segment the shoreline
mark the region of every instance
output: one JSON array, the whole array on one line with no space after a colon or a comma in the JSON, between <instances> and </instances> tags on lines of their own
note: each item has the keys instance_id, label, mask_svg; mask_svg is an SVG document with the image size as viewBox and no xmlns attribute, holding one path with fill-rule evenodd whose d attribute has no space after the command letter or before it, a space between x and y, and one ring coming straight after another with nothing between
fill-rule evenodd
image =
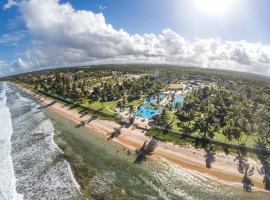
<instances>
[{"instance_id":1,"label":"shoreline","mask_svg":"<svg viewBox=\"0 0 270 200\"><path fill-rule=\"evenodd\" d=\"M19 193L16 188L17 180L15 176L15 171L12 158L11 149L12 149L11 142L12 137L13 133L12 122L10 110L7 105L6 84L5 82L2 86L2 91L0 91L0 116L1 120L0 124L1 128L0 133L0 139L1 143L0 152L2 160L1 159L0 166L1 170L0 173L0 197L8 199L12 199L23 200L23 194Z\"/></svg>"},{"instance_id":2,"label":"shoreline","mask_svg":"<svg viewBox=\"0 0 270 200\"><path fill-rule=\"evenodd\" d=\"M223 184L234 186L238 188L243 188L242 178L245 176L237 171L237 163L235 160L235 156L230 155L226 155L223 153L217 153L215 156L215 161L210 169L206 168L205 163L204 150L191 147L183 147L166 142L158 142L158 145L155 149L150 157L154 159L162 160L178 167L183 168L193 173L195 173L208 179L219 182ZM91 115L82 116L75 110L70 110L63 105L57 102L52 104L53 100L47 97L35 93L26 89L19 85L16 85L21 89L38 100L43 106L50 105L45 108L48 109L79 124L83 121L91 119ZM133 150L139 149L145 141L149 141L151 139L143 134L141 130L131 126L128 128L121 128L119 136L113 138L112 140L117 143ZM98 119L94 119L84 125L84 127L90 130L89 132L95 132L98 134L102 134L104 137L108 138L111 133L120 128L120 125L114 122ZM254 184L253 191L261 191L268 192L264 190L263 176L258 174L257 169L260 165L259 163L249 158L248 160L255 166L254 174L251 178Z\"/></svg>"}]
</instances>

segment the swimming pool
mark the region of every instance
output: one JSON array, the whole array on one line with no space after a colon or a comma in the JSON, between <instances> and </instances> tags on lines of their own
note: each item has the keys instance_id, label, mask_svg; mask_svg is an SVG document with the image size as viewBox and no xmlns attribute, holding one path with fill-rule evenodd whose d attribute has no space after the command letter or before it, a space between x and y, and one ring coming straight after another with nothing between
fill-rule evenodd
<instances>
[{"instance_id":1,"label":"swimming pool","mask_svg":"<svg viewBox=\"0 0 270 200\"><path fill-rule=\"evenodd\" d=\"M183 96L179 94L178 94L174 96L176 97L175 98L173 102L172 103L173 108L174 107L178 104L180 104L181 107L182 105L184 100L184 96Z\"/></svg>"},{"instance_id":2,"label":"swimming pool","mask_svg":"<svg viewBox=\"0 0 270 200\"><path fill-rule=\"evenodd\" d=\"M150 119L154 116L161 113L162 112L164 108L160 106L155 106L154 104L158 101L158 97L161 102L164 98L165 98L167 94L163 93L159 93L159 95L154 95L156 96L149 97L144 100L144 103L139 106L136 112L133 113L133 116L139 116L146 119ZM177 94L175 97L174 101L172 102L172 106L174 107L178 104L182 105L184 98L182 95Z\"/></svg>"},{"instance_id":3,"label":"swimming pool","mask_svg":"<svg viewBox=\"0 0 270 200\"><path fill-rule=\"evenodd\" d=\"M154 116L161 113L163 109L161 108L156 108L147 106L146 108L146 106L142 104L142 105L139 106L137 111L136 114L136 115L146 119L150 119Z\"/></svg>"},{"instance_id":4,"label":"swimming pool","mask_svg":"<svg viewBox=\"0 0 270 200\"><path fill-rule=\"evenodd\" d=\"M144 104L155 103L158 101L158 98L161 102L166 96L166 94L164 93L158 93L160 94L150 97L149 97L144 100Z\"/></svg>"}]
</instances>

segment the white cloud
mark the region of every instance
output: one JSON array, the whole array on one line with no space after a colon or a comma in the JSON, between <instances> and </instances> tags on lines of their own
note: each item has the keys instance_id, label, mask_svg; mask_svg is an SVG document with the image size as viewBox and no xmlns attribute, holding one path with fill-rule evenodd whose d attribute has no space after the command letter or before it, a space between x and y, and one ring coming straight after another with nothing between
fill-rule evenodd
<instances>
[{"instance_id":1,"label":"white cloud","mask_svg":"<svg viewBox=\"0 0 270 200\"><path fill-rule=\"evenodd\" d=\"M8 0L8 1L3 7L4 10L9 9L14 6L20 5L19 4L20 1L14 0Z\"/></svg>"},{"instance_id":2,"label":"white cloud","mask_svg":"<svg viewBox=\"0 0 270 200\"><path fill-rule=\"evenodd\" d=\"M108 8L106 6L100 5L97 7L101 10L106 10Z\"/></svg>"},{"instance_id":3,"label":"white cloud","mask_svg":"<svg viewBox=\"0 0 270 200\"><path fill-rule=\"evenodd\" d=\"M8 63L0 59L0 78L3 74L3 76L6 75L11 74L15 68L15 66L13 66L13 64Z\"/></svg>"},{"instance_id":4,"label":"white cloud","mask_svg":"<svg viewBox=\"0 0 270 200\"><path fill-rule=\"evenodd\" d=\"M13 65L19 68L26 69L29 67L29 64L28 64L20 58L18 58L14 63Z\"/></svg>"},{"instance_id":5,"label":"white cloud","mask_svg":"<svg viewBox=\"0 0 270 200\"><path fill-rule=\"evenodd\" d=\"M0 35L0 44L15 44L20 41L23 37L25 37L26 32L24 31L18 31L16 32L15 32L7 34Z\"/></svg>"},{"instance_id":6,"label":"white cloud","mask_svg":"<svg viewBox=\"0 0 270 200\"><path fill-rule=\"evenodd\" d=\"M219 39L194 39L194 41L189 41L179 35L170 29L164 29L159 35L151 34L130 34L122 29L117 30L111 25L107 23L102 13L97 14L90 11L80 10L76 10L68 3L61 3L57 0L29 0L21 2L19 6L26 25L34 41L32 47L21 54L21 66L28 67L64 66L65 65L78 63L127 62L138 62L169 63L174 64L229 69L261 73L270 75L270 45L258 43L251 43L244 41L223 41Z\"/></svg>"}]
</instances>

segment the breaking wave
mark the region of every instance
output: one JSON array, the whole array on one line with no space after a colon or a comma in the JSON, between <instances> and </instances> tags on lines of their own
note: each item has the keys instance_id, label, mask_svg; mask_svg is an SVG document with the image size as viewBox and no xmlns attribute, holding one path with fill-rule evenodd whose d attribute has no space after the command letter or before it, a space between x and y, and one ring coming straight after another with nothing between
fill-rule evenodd
<instances>
[{"instance_id":1,"label":"breaking wave","mask_svg":"<svg viewBox=\"0 0 270 200\"><path fill-rule=\"evenodd\" d=\"M16 182L12 160L10 153L11 153L11 138L12 132L11 115L8 108L6 104L6 87L7 87L5 83L3 85L3 82L0 86L0 140L0 192L0 199L3 200L18 200L22 199L22 195L18 194L16 190Z\"/></svg>"},{"instance_id":2,"label":"breaking wave","mask_svg":"<svg viewBox=\"0 0 270 200\"><path fill-rule=\"evenodd\" d=\"M79 199L81 195L79 187L72 173L68 162L63 157L63 153L53 141L53 137L54 129L51 121L45 117L41 107L32 99L19 91L16 87L10 86L7 90L7 104L10 110L13 128L13 133L11 141L12 147L11 155L13 160L15 175L17 179L17 191L23 194L25 199L74 199Z\"/></svg>"}]
</instances>

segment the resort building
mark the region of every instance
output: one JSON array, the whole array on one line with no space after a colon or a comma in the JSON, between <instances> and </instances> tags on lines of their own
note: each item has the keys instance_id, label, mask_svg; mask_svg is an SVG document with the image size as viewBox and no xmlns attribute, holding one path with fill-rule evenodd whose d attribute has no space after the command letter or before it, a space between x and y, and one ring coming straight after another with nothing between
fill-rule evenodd
<instances>
[{"instance_id":1,"label":"resort building","mask_svg":"<svg viewBox=\"0 0 270 200\"><path fill-rule=\"evenodd\" d=\"M179 91L180 90L181 92L184 88L184 85L182 84L169 84L168 89L168 90Z\"/></svg>"},{"instance_id":2,"label":"resort building","mask_svg":"<svg viewBox=\"0 0 270 200\"><path fill-rule=\"evenodd\" d=\"M159 68L157 69L155 69L154 77L158 77L159 75Z\"/></svg>"}]
</instances>

